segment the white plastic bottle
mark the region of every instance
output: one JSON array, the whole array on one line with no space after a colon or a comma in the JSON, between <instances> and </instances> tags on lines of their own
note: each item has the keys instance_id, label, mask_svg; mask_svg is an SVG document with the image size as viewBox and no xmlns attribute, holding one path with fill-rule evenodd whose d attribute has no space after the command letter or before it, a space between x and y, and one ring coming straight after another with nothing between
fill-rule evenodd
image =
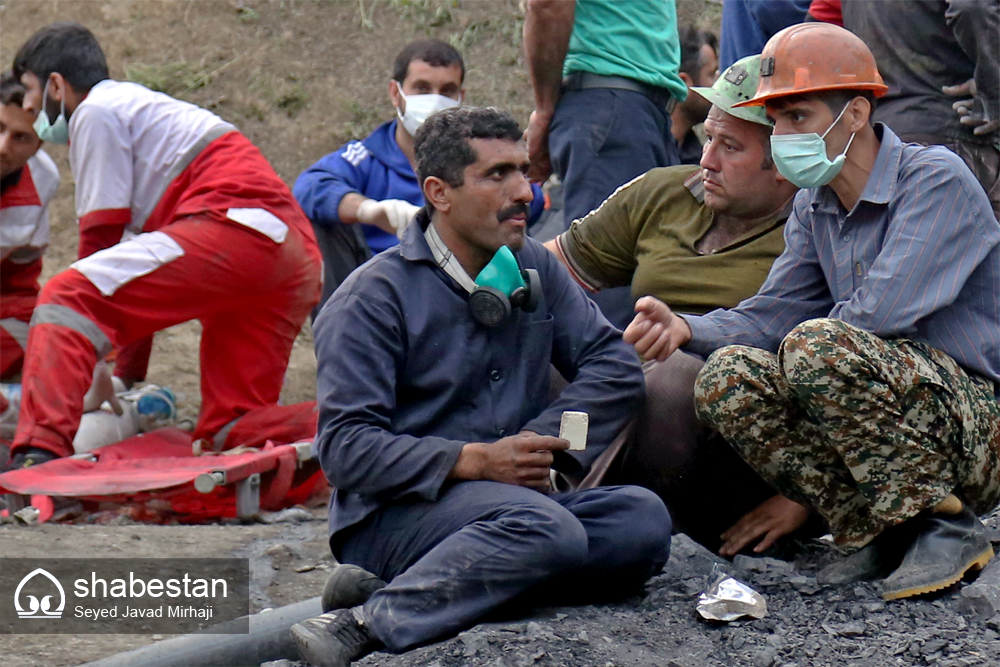
<instances>
[{"instance_id":1,"label":"white plastic bottle","mask_svg":"<svg viewBox=\"0 0 1000 667\"><path fill-rule=\"evenodd\" d=\"M135 405L129 401L120 401L122 415L116 415L107 402L100 409L85 413L82 416L79 428L73 442L73 446L76 453L82 453L120 441L138 434L139 430L139 417Z\"/></svg>"}]
</instances>

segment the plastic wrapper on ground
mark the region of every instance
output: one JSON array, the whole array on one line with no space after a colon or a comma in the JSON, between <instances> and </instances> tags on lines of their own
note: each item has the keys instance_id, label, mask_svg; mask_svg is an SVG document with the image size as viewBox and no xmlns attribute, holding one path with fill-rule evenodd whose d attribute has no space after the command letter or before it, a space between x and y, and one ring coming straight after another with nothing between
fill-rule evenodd
<instances>
[{"instance_id":1,"label":"plastic wrapper on ground","mask_svg":"<svg viewBox=\"0 0 1000 667\"><path fill-rule=\"evenodd\" d=\"M767 603L762 595L745 584L724 573L714 573L708 578L712 582L699 597L697 604L697 611L704 619L726 622L733 621L745 616L761 619L767 615Z\"/></svg>"}]
</instances>

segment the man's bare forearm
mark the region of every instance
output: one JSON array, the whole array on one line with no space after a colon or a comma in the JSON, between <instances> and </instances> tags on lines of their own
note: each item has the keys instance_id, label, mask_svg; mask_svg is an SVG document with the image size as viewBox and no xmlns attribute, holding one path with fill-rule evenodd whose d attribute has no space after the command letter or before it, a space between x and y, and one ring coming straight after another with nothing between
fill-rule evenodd
<instances>
[{"instance_id":1,"label":"man's bare forearm","mask_svg":"<svg viewBox=\"0 0 1000 667\"><path fill-rule=\"evenodd\" d=\"M560 92L563 64L567 53L575 15L575 0L528 0L523 34L525 54L534 94L536 112L551 115L554 111Z\"/></svg>"}]
</instances>

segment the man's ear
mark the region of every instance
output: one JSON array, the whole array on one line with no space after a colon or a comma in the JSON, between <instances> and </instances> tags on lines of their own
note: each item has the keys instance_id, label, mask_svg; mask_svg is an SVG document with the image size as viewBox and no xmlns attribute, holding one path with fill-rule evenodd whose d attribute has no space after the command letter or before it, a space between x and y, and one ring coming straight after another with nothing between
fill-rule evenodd
<instances>
[{"instance_id":1,"label":"man's ear","mask_svg":"<svg viewBox=\"0 0 1000 667\"><path fill-rule=\"evenodd\" d=\"M49 75L49 98L57 102L64 102L68 119L82 101L86 96L87 92L81 93L77 92L61 74L55 72Z\"/></svg>"},{"instance_id":2,"label":"man's ear","mask_svg":"<svg viewBox=\"0 0 1000 667\"><path fill-rule=\"evenodd\" d=\"M451 195L452 187L441 179L433 176L429 176L424 180L423 187L423 191L425 199L435 210L442 212L448 212L451 207Z\"/></svg>"},{"instance_id":3,"label":"man's ear","mask_svg":"<svg viewBox=\"0 0 1000 667\"><path fill-rule=\"evenodd\" d=\"M49 76L47 81L48 85L48 94L49 98L57 102L62 102L67 100L67 93L70 89L68 84L63 76L57 72L53 72ZM40 82L44 91L46 82Z\"/></svg>"},{"instance_id":4,"label":"man's ear","mask_svg":"<svg viewBox=\"0 0 1000 667\"><path fill-rule=\"evenodd\" d=\"M389 97L393 106L402 109L404 103L399 92L399 83L394 79L390 79L388 86Z\"/></svg>"},{"instance_id":5,"label":"man's ear","mask_svg":"<svg viewBox=\"0 0 1000 667\"><path fill-rule=\"evenodd\" d=\"M680 77L688 88L694 87L695 83L693 79L690 75L685 72L679 72Z\"/></svg>"},{"instance_id":6,"label":"man's ear","mask_svg":"<svg viewBox=\"0 0 1000 667\"><path fill-rule=\"evenodd\" d=\"M847 112L851 115L850 122L850 132L856 132L862 129L868 124L872 109L870 102L865 97L857 96L849 104Z\"/></svg>"}]
</instances>

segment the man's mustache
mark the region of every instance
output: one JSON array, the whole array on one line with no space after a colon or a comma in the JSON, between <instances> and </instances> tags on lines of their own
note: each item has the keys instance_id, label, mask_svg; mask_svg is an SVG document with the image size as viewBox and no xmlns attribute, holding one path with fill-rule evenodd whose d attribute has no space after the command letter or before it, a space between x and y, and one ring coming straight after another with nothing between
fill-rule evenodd
<instances>
[{"instance_id":1,"label":"man's mustache","mask_svg":"<svg viewBox=\"0 0 1000 667\"><path fill-rule=\"evenodd\" d=\"M522 202L513 205L500 211L497 215L498 222L503 222L515 216L520 214L526 217L530 214L530 206L526 203Z\"/></svg>"}]
</instances>

